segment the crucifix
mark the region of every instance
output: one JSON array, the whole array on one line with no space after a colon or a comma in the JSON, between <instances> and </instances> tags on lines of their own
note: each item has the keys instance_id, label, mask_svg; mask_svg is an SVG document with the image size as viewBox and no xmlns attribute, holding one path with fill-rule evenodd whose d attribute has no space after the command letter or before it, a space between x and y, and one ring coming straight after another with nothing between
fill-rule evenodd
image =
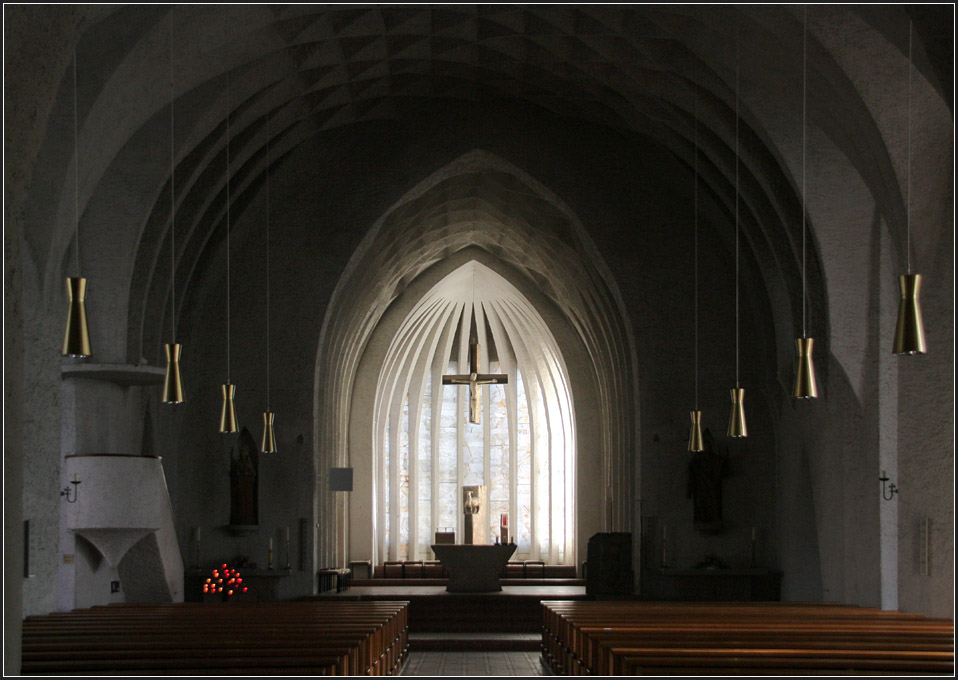
<instances>
[{"instance_id":1,"label":"crucifix","mask_svg":"<svg viewBox=\"0 0 958 680\"><path fill-rule=\"evenodd\" d=\"M479 374L479 344L475 338L471 338L469 350L470 363L469 374L463 375L442 375L442 385L470 385L470 412L469 421L474 424L479 424L481 420L481 396L479 388L481 385L498 384L508 384L508 377L503 374Z\"/></svg>"}]
</instances>

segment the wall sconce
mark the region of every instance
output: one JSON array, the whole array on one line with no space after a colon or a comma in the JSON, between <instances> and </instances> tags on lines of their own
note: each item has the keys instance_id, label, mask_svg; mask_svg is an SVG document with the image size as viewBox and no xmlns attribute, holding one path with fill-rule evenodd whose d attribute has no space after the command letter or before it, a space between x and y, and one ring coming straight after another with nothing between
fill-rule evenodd
<instances>
[{"instance_id":1,"label":"wall sconce","mask_svg":"<svg viewBox=\"0 0 958 680\"><path fill-rule=\"evenodd\" d=\"M69 483L73 485L72 494L72 500L70 493L71 489L68 485L60 492L60 496L67 496L67 503L75 503L77 499L78 484L83 483L77 479L77 474L74 474L74 479Z\"/></svg>"},{"instance_id":2,"label":"wall sconce","mask_svg":"<svg viewBox=\"0 0 958 680\"><path fill-rule=\"evenodd\" d=\"M897 486L893 483L887 486L888 494L886 496L886 484L889 479L883 469L881 476L879 479L882 483L882 496L886 501L890 501L899 490Z\"/></svg>"}]
</instances>

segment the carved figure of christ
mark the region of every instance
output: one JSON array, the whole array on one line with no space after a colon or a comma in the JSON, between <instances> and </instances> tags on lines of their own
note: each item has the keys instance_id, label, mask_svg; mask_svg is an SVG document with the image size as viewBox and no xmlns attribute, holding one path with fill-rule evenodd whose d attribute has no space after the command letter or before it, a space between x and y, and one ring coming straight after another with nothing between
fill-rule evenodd
<instances>
[{"instance_id":1,"label":"carved figure of christ","mask_svg":"<svg viewBox=\"0 0 958 680\"><path fill-rule=\"evenodd\" d=\"M508 376L504 374L478 374L479 358L479 343L473 340L470 344L470 373L466 375L442 375L442 385L470 385L470 414L469 419L471 423L478 425L481 421L481 395L479 387L483 385L508 383Z\"/></svg>"}]
</instances>

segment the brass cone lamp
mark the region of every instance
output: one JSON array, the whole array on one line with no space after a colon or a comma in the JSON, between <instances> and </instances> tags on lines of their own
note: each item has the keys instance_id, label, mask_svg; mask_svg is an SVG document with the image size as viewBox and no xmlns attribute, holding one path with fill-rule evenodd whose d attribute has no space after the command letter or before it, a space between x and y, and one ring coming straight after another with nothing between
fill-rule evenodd
<instances>
[{"instance_id":1,"label":"brass cone lamp","mask_svg":"<svg viewBox=\"0 0 958 680\"><path fill-rule=\"evenodd\" d=\"M744 388L731 388L732 407L727 435L734 438L743 438L747 437L747 429L744 408Z\"/></svg>"},{"instance_id":2,"label":"brass cone lamp","mask_svg":"<svg viewBox=\"0 0 958 680\"><path fill-rule=\"evenodd\" d=\"M814 342L814 338L797 338L796 343L798 362L793 393L793 398L804 399L817 398L818 392L812 354L812 350Z\"/></svg>"},{"instance_id":3,"label":"brass cone lamp","mask_svg":"<svg viewBox=\"0 0 958 680\"><path fill-rule=\"evenodd\" d=\"M807 253L806 198L806 169L805 156L806 144L807 56L806 40L807 32L807 6L804 10L803 25L803 98L802 165L803 169L802 180L802 324L802 337L796 339L796 344L798 361L792 397L799 399L808 399L817 398L818 394L812 352L814 339L807 337L807 278L806 273Z\"/></svg>"},{"instance_id":4,"label":"brass cone lamp","mask_svg":"<svg viewBox=\"0 0 958 680\"><path fill-rule=\"evenodd\" d=\"M277 450L273 425L275 413L271 412L263 412L264 429L261 446L261 453L276 453Z\"/></svg>"},{"instance_id":5,"label":"brass cone lamp","mask_svg":"<svg viewBox=\"0 0 958 680\"><path fill-rule=\"evenodd\" d=\"M221 386L223 399L219 430L220 433L234 433L238 432L238 425L234 407L235 385L228 383Z\"/></svg>"},{"instance_id":6,"label":"brass cone lamp","mask_svg":"<svg viewBox=\"0 0 958 680\"><path fill-rule=\"evenodd\" d=\"M80 246L79 229L78 164L79 160L78 149L76 53L74 49L73 72L74 173L75 185L75 213L76 245L75 252L77 277L68 277L65 281L68 297L68 311L61 354L68 357L79 358L87 358L92 354L85 303L87 279L80 277Z\"/></svg>"},{"instance_id":7,"label":"brass cone lamp","mask_svg":"<svg viewBox=\"0 0 958 680\"><path fill-rule=\"evenodd\" d=\"M701 422L702 412L699 410L694 410L690 412L692 422L689 440L688 452L700 452L704 450L703 437Z\"/></svg>"},{"instance_id":8,"label":"brass cone lamp","mask_svg":"<svg viewBox=\"0 0 958 680\"><path fill-rule=\"evenodd\" d=\"M182 345L175 343L164 343L164 347L167 361L164 383L162 401L163 403L178 404L185 401L180 369L180 360L182 349Z\"/></svg>"},{"instance_id":9,"label":"brass cone lamp","mask_svg":"<svg viewBox=\"0 0 958 680\"><path fill-rule=\"evenodd\" d=\"M906 215L906 232L907 236L906 247L907 265L906 274L899 276L900 295L898 316L893 347L893 355L913 355L926 353L925 336L919 298L921 275L911 273L910 221L911 120L912 50L912 22L909 21L909 67L908 90L908 140L907 181L908 185Z\"/></svg>"},{"instance_id":10,"label":"brass cone lamp","mask_svg":"<svg viewBox=\"0 0 958 680\"><path fill-rule=\"evenodd\" d=\"M263 415L263 433L261 447L261 453L277 453L277 448L274 430L274 421L275 415L270 409L270 271L270 241L269 237L270 229L270 177L269 173L270 165L270 141L269 114L267 110L266 121L266 222L265 235L266 271L266 396L267 408Z\"/></svg>"},{"instance_id":11,"label":"brass cone lamp","mask_svg":"<svg viewBox=\"0 0 958 680\"><path fill-rule=\"evenodd\" d=\"M739 375L740 351L739 343L740 329L740 302L739 297L740 276L739 191L739 53L739 37L736 31L736 77L735 100L736 129L735 138L735 253L735 381L736 387L731 389L732 406L727 434L731 438L747 438L747 431L744 408L744 388L740 387Z\"/></svg>"},{"instance_id":12,"label":"brass cone lamp","mask_svg":"<svg viewBox=\"0 0 958 680\"><path fill-rule=\"evenodd\" d=\"M702 412L698 408L698 342L699 338L698 325L698 224L698 155L697 132L697 98L694 105L694 128L693 132L694 142L694 215L693 226L694 278L694 369L695 409L690 412L691 422L688 451L692 453L704 451L703 436L701 422Z\"/></svg>"},{"instance_id":13,"label":"brass cone lamp","mask_svg":"<svg viewBox=\"0 0 958 680\"><path fill-rule=\"evenodd\" d=\"M926 353L925 335L919 298L921 275L917 274L905 274L899 276L900 300L893 349L893 355L910 355Z\"/></svg>"},{"instance_id":14,"label":"brass cone lamp","mask_svg":"<svg viewBox=\"0 0 958 680\"><path fill-rule=\"evenodd\" d=\"M173 46L172 25L173 17L171 8L170 17L170 38L169 42L170 54L170 187L171 208L170 249L171 267L171 324L173 343L163 343L167 362L162 396L162 403L171 404L181 404L186 400L182 382L180 367L180 359L182 351L182 345L175 342L176 334L176 310L175 267L176 259L175 236L175 179L174 112L173 79L173 57L172 52Z\"/></svg>"},{"instance_id":15,"label":"brass cone lamp","mask_svg":"<svg viewBox=\"0 0 958 680\"><path fill-rule=\"evenodd\" d=\"M87 282L87 278L69 277L65 280L69 301L69 305L62 351L62 356L75 357L88 357L92 355L85 304L85 297Z\"/></svg>"}]
</instances>

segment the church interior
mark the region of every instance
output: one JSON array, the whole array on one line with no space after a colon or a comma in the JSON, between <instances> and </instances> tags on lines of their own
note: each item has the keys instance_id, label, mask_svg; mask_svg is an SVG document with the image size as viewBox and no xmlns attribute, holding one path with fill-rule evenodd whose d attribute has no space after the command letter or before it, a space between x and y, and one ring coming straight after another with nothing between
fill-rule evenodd
<instances>
[{"instance_id":1,"label":"church interior","mask_svg":"<svg viewBox=\"0 0 958 680\"><path fill-rule=\"evenodd\" d=\"M562 627L592 605L617 621L649 603L781 604L783 620L831 606L934 623L934 669L954 669L954 5L4 5L5 251L4 674L27 673L33 620L178 605L207 623L224 569L237 569L233 610L282 619L269 605L307 602L348 618L364 600L403 643L382 649L377 673L410 671L423 613L485 556L451 569L439 552L495 551L494 595L470 595L469 608L529 592L534 649L553 673L587 662L562 640ZM637 675L644 661L613 655L587 672ZM513 615L494 606L502 632ZM340 659L337 673L358 674Z\"/></svg>"}]
</instances>

